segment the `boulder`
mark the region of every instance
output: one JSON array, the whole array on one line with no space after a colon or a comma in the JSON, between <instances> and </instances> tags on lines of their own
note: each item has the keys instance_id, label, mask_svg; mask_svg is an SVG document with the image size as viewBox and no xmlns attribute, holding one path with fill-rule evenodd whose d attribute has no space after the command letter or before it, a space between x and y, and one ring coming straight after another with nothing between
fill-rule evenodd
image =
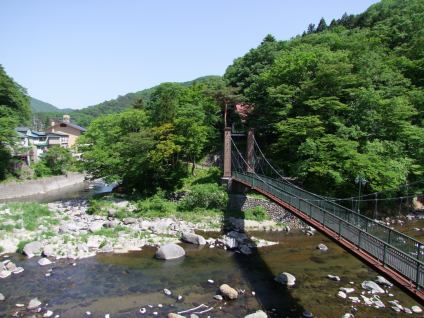
<instances>
[{"instance_id":1,"label":"boulder","mask_svg":"<svg viewBox=\"0 0 424 318\"><path fill-rule=\"evenodd\" d=\"M342 291L338 291L337 295L339 298L346 299L347 298L347 294L346 293Z\"/></svg>"},{"instance_id":2,"label":"boulder","mask_svg":"<svg viewBox=\"0 0 424 318\"><path fill-rule=\"evenodd\" d=\"M201 245L205 245L206 243L206 241L204 237L200 235L186 232L187 233L183 233L181 239L186 242L193 244Z\"/></svg>"},{"instance_id":3,"label":"boulder","mask_svg":"<svg viewBox=\"0 0 424 318\"><path fill-rule=\"evenodd\" d=\"M388 287L392 287L393 285L392 283L382 276L377 276L376 281L379 285L388 286Z\"/></svg>"},{"instance_id":4,"label":"boulder","mask_svg":"<svg viewBox=\"0 0 424 318\"><path fill-rule=\"evenodd\" d=\"M54 252L53 246L51 245L48 245L44 246L42 254L47 257L52 256Z\"/></svg>"},{"instance_id":5,"label":"boulder","mask_svg":"<svg viewBox=\"0 0 424 318\"><path fill-rule=\"evenodd\" d=\"M337 282L340 281L340 277L335 275L328 274L327 276L330 280L337 281Z\"/></svg>"},{"instance_id":6,"label":"boulder","mask_svg":"<svg viewBox=\"0 0 424 318\"><path fill-rule=\"evenodd\" d=\"M416 305L411 307L412 312L417 313L422 313L423 310L418 306Z\"/></svg>"},{"instance_id":7,"label":"boulder","mask_svg":"<svg viewBox=\"0 0 424 318\"><path fill-rule=\"evenodd\" d=\"M16 268L16 264L10 261L11 262L8 262L5 266L6 270L13 272L17 267Z\"/></svg>"},{"instance_id":8,"label":"boulder","mask_svg":"<svg viewBox=\"0 0 424 318\"><path fill-rule=\"evenodd\" d=\"M329 251L328 250L328 247L324 244L320 243L317 247L320 251L325 252Z\"/></svg>"},{"instance_id":9,"label":"boulder","mask_svg":"<svg viewBox=\"0 0 424 318\"><path fill-rule=\"evenodd\" d=\"M244 318L266 318L268 317L266 313L261 310L260 310L256 311L256 312L245 316Z\"/></svg>"},{"instance_id":10,"label":"boulder","mask_svg":"<svg viewBox=\"0 0 424 318\"><path fill-rule=\"evenodd\" d=\"M372 281L363 281L361 285L363 289L371 291L373 293L385 293L385 291L376 283Z\"/></svg>"},{"instance_id":11,"label":"boulder","mask_svg":"<svg viewBox=\"0 0 424 318\"><path fill-rule=\"evenodd\" d=\"M108 211L108 217L111 217L112 218L116 216L117 214L117 210L114 208L109 208Z\"/></svg>"},{"instance_id":12,"label":"boulder","mask_svg":"<svg viewBox=\"0 0 424 318\"><path fill-rule=\"evenodd\" d=\"M35 299L31 299L27 307L28 310L36 309L37 308L42 304L38 299L39 298L33 298Z\"/></svg>"},{"instance_id":13,"label":"boulder","mask_svg":"<svg viewBox=\"0 0 424 318\"><path fill-rule=\"evenodd\" d=\"M277 282L290 287L290 286L294 286L295 284L296 279L295 276L289 273L285 272L281 273L277 276L276 276L274 280Z\"/></svg>"},{"instance_id":14,"label":"boulder","mask_svg":"<svg viewBox=\"0 0 424 318\"><path fill-rule=\"evenodd\" d=\"M115 228L118 224L119 226L119 221L117 220L112 220L105 222L103 225L104 227L109 228Z\"/></svg>"},{"instance_id":15,"label":"boulder","mask_svg":"<svg viewBox=\"0 0 424 318\"><path fill-rule=\"evenodd\" d=\"M0 271L0 278L6 278L10 276L11 274L11 272L7 270L4 270Z\"/></svg>"},{"instance_id":16,"label":"boulder","mask_svg":"<svg viewBox=\"0 0 424 318\"><path fill-rule=\"evenodd\" d=\"M44 266L52 264L52 262L47 258L41 258L38 262L38 263L40 266Z\"/></svg>"},{"instance_id":17,"label":"boulder","mask_svg":"<svg viewBox=\"0 0 424 318\"><path fill-rule=\"evenodd\" d=\"M231 300L233 300L238 298L238 293L235 289L231 287L227 284L222 284L219 288L220 292L227 298Z\"/></svg>"},{"instance_id":18,"label":"boulder","mask_svg":"<svg viewBox=\"0 0 424 318\"><path fill-rule=\"evenodd\" d=\"M215 295L213 298L217 300L222 301L223 299L224 298L220 295Z\"/></svg>"},{"instance_id":19,"label":"boulder","mask_svg":"<svg viewBox=\"0 0 424 318\"><path fill-rule=\"evenodd\" d=\"M1 293L0 294L0 301L4 301L5 300L5 296Z\"/></svg>"},{"instance_id":20,"label":"boulder","mask_svg":"<svg viewBox=\"0 0 424 318\"><path fill-rule=\"evenodd\" d=\"M354 292L355 290L354 288L346 287L343 287L339 288L339 290L347 294Z\"/></svg>"},{"instance_id":21,"label":"boulder","mask_svg":"<svg viewBox=\"0 0 424 318\"><path fill-rule=\"evenodd\" d=\"M242 245L240 248L240 252L245 255L249 255L252 254L252 251L250 247L246 245Z\"/></svg>"},{"instance_id":22,"label":"boulder","mask_svg":"<svg viewBox=\"0 0 424 318\"><path fill-rule=\"evenodd\" d=\"M162 246L157 250L156 255L155 253L156 258L161 259L168 260L180 258L184 256L185 256L185 251L182 247L178 245L173 243L169 243Z\"/></svg>"},{"instance_id":23,"label":"boulder","mask_svg":"<svg viewBox=\"0 0 424 318\"><path fill-rule=\"evenodd\" d=\"M40 255L42 251L43 247L43 246L40 242L36 241L34 241L26 244L23 249L24 254L28 256L30 258L34 256L35 255Z\"/></svg>"},{"instance_id":24,"label":"boulder","mask_svg":"<svg viewBox=\"0 0 424 318\"><path fill-rule=\"evenodd\" d=\"M89 231L93 233L94 233L102 229L103 227L103 223L105 222L101 221L96 221L92 223L89 226Z\"/></svg>"},{"instance_id":25,"label":"boulder","mask_svg":"<svg viewBox=\"0 0 424 318\"><path fill-rule=\"evenodd\" d=\"M123 219L123 223L126 225L133 224L137 222L137 219L132 217L128 217Z\"/></svg>"}]
</instances>

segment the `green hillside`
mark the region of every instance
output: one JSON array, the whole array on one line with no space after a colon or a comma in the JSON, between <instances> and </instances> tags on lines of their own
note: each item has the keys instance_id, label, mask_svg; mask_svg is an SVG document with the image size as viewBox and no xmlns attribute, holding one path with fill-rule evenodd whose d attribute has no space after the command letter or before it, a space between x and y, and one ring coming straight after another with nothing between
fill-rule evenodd
<instances>
[{"instance_id":1,"label":"green hillside","mask_svg":"<svg viewBox=\"0 0 424 318\"><path fill-rule=\"evenodd\" d=\"M268 35L259 46L251 50L228 67L224 79L255 108L249 119L249 125L256 128L257 136L267 153L288 174L296 177L312 190L319 192L325 189L327 193L336 196L351 196L359 186L354 182L358 176L366 180L365 192L393 189L423 177L424 168L424 0L383 0L359 15L345 15L328 23L323 19L316 25L310 24L305 32L289 41L279 41Z\"/></svg>"},{"instance_id":2,"label":"green hillside","mask_svg":"<svg viewBox=\"0 0 424 318\"><path fill-rule=\"evenodd\" d=\"M57 112L61 111L60 109L53 105L42 101L38 99L31 97L30 98L30 105L32 112L38 113L51 112Z\"/></svg>"},{"instance_id":3,"label":"green hillside","mask_svg":"<svg viewBox=\"0 0 424 318\"><path fill-rule=\"evenodd\" d=\"M93 119L102 115L120 112L132 106L138 100L142 99L146 105L150 100L151 93L157 88L157 86L117 97L116 99L108 100L101 103L83 108L78 110L61 110L56 108L51 110L43 111L36 114L38 121L43 122L49 122L50 119L57 118L61 118L64 111L66 111L70 114L72 121L84 127L88 126ZM189 86L195 83L200 83L209 81L214 79L221 78L218 76L204 76L191 81L176 83L185 86Z\"/></svg>"}]
</instances>

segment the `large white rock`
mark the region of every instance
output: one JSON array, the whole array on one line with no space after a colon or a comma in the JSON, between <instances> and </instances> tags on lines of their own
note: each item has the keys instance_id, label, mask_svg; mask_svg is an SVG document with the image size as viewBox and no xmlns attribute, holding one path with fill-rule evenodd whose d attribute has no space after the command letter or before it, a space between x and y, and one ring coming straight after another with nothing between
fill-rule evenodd
<instances>
[{"instance_id":1,"label":"large white rock","mask_svg":"<svg viewBox=\"0 0 424 318\"><path fill-rule=\"evenodd\" d=\"M361 285L363 289L368 290L374 293L385 293L385 291L376 283L372 281L363 281Z\"/></svg>"},{"instance_id":2,"label":"large white rock","mask_svg":"<svg viewBox=\"0 0 424 318\"><path fill-rule=\"evenodd\" d=\"M328 251L328 247L324 244L320 243L317 247L318 250L319 248L319 250L324 252Z\"/></svg>"},{"instance_id":3,"label":"large white rock","mask_svg":"<svg viewBox=\"0 0 424 318\"><path fill-rule=\"evenodd\" d=\"M156 258L161 259L168 260L180 258L184 256L185 256L185 250L180 246L174 243L169 243L160 247L155 254Z\"/></svg>"},{"instance_id":4,"label":"large white rock","mask_svg":"<svg viewBox=\"0 0 424 318\"><path fill-rule=\"evenodd\" d=\"M235 289L231 287L227 284L222 284L219 288L220 292L227 298L231 300L233 300L238 298L238 293Z\"/></svg>"},{"instance_id":5,"label":"large white rock","mask_svg":"<svg viewBox=\"0 0 424 318\"><path fill-rule=\"evenodd\" d=\"M186 242L193 244L201 245L205 245L206 243L206 241L204 237L200 235L193 233L185 232L184 234L183 232L181 239Z\"/></svg>"},{"instance_id":6,"label":"large white rock","mask_svg":"<svg viewBox=\"0 0 424 318\"><path fill-rule=\"evenodd\" d=\"M283 272L276 276L274 280L277 282L287 286L294 286L296 281L296 280L295 276L291 274L286 272Z\"/></svg>"},{"instance_id":7,"label":"large white rock","mask_svg":"<svg viewBox=\"0 0 424 318\"><path fill-rule=\"evenodd\" d=\"M26 244L23 249L23 251L28 257L32 257L35 255L40 255L42 251L43 247L43 245L39 242L38 241L34 241Z\"/></svg>"},{"instance_id":8,"label":"large white rock","mask_svg":"<svg viewBox=\"0 0 424 318\"><path fill-rule=\"evenodd\" d=\"M10 276L11 274L11 272L7 270L4 270L0 271L0 278L6 278Z\"/></svg>"},{"instance_id":9,"label":"large white rock","mask_svg":"<svg viewBox=\"0 0 424 318\"><path fill-rule=\"evenodd\" d=\"M52 256L54 252L54 249L52 245L46 245L45 247L44 245L43 251L43 255L47 257Z\"/></svg>"},{"instance_id":10,"label":"large white rock","mask_svg":"<svg viewBox=\"0 0 424 318\"><path fill-rule=\"evenodd\" d=\"M47 258L43 258L39 259L38 263L40 266L44 266L52 264L52 262Z\"/></svg>"},{"instance_id":11,"label":"large white rock","mask_svg":"<svg viewBox=\"0 0 424 318\"><path fill-rule=\"evenodd\" d=\"M422 310L419 306L415 305L416 306L412 306L411 309L414 313L421 313L422 311Z\"/></svg>"},{"instance_id":12,"label":"large white rock","mask_svg":"<svg viewBox=\"0 0 424 318\"><path fill-rule=\"evenodd\" d=\"M388 286L388 287L392 287L393 285L392 283L382 276L377 276L376 281L379 285Z\"/></svg>"},{"instance_id":13,"label":"large white rock","mask_svg":"<svg viewBox=\"0 0 424 318\"><path fill-rule=\"evenodd\" d=\"M244 318L266 318L268 317L266 313L264 311L260 310L256 311L256 312L245 316Z\"/></svg>"},{"instance_id":14,"label":"large white rock","mask_svg":"<svg viewBox=\"0 0 424 318\"><path fill-rule=\"evenodd\" d=\"M34 309L38 308L41 304L41 302L36 298L32 299L31 299L27 307L27 309L31 310Z\"/></svg>"},{"instance_id":15,"label":"large white rock","mask_svg":"<svg viewBox=\"0 0 424 318\"><path fill-rule=\"evenodd\" d=\"M338 291L337 295L339 298L346 299L347 297L346 293L342 291Z\"/></svg>"}]
</instances>

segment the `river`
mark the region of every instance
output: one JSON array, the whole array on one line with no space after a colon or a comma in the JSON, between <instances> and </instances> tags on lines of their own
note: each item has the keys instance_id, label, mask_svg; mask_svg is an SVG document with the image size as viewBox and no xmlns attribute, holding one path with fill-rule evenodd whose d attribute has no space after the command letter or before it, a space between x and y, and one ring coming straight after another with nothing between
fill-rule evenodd
<instances>
[{"instance_id":1,"label":"river","mask_svg":"<svg viewBox=\"0 0 424 318\"><path fill-rule=\"evenodd\" d=\"M88 317L86 312L90 312L92 317L104 317L108 314L112 317L165 317L170 312L184 311L202 304L207 305L198 311L214 308L199 317L242 317L259 309L267 311L269 317L301 317L304 311L309 311L316 317L339 317L355 308L355 317L379 317L410 316L404 313L396 314L390 307L387 301L396 299L409 308L418 303L397 287L392 287L387 294L380 296L386 308L378 309L338 298L336 294L340 287L352 287L356 290L350 295L359 297L362 291L360 284L365 280L374 280L378 274L330 240L318 233L312 237L298 231L287 232L249 233L254 236L280 242L276 245L262 248L250 256L220 249L182 244L187 254L185 258L175 261L162 261L154 258L155 248L145 248L140 252L124 254L102 254L82 260L58 260L49 266L41 267L37 264L38 257L30 259L18 254L9 255L10 259L26 269L23 273L0 280L0 292L6 296L6 300L0 304L0 317L9 317L17 312L19 317L31 317L26 310L17 308L15 304L27 304L30 299L38 297L43 304L39 317L48 309L63 318ZM224 282L244 292L235 301L219 301L212 297L218 293L218 288ZM287 289L273 281L274 277L283 271L291 273L297 278L295 287ZM76 190L72 197L88 196L106 190L100 183L97 188ZM329 250L323 253L316 248L319 243L327 244ZM327 279L327 274L339 275L342 281L338 282ZM171 290L173 295L167 297L163 292L164 287ZM38 201L48 202L48 197L38 197ZM208 238L218 233L201 233ZM177 299L178 294L183 296L182 300ZM144 307L146 314L139 313Z\"/></svg>"}]
</instances>

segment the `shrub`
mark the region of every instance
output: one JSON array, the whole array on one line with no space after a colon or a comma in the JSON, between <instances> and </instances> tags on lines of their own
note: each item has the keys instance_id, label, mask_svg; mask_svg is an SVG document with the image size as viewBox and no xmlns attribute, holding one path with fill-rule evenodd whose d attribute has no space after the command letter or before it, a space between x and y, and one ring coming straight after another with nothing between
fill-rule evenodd
<instances>
[{"instance_id":1,"label":"shrub","mask_svg":"<svg viewBox=\"0 0 424 318\"><path fill-rule=\"evenodd\" d=\"M43 177L52 175L52 171L47 167L43 161L39 161L33 165L33 167L36 177Z\"/></svg>"},{"instance_id":2,"label":"shrub","mask_svg":"<svg viewBox=\"0 0 424 318\"><path fill-rule=\"evenodd\" d=\"M179 203L179 209L183 210L204 209L218 209L222 210L226 208L228 197L227 193L225 192L224 188L214 183L208 184L199 184L192 186L191 190L187 194Z\"/></svg>"},{"instance_id":3,"label":"shrub","mask_svg":"<svg viewBox=\"0 0 424 318\"><path fill-rule=\"evenodd\" d=\"M68 171L75 161L71 154L69 149L58 146L54 146L49 148L47 152L43 154L41 158L41 162L45 164L46 167L50 170L52 174L57 175L63 174Z\"/></svg>"},{"instance_id":4,"label":"shrub","mask_svg":"<svg viewBox=\"0 0 424 318\"><path fill-rule=\"evenodd\" d=\"M245 215L245 219L259 221L269 220L269 217L265 208L261 206L256 206L246 210L244 214Z\"/></svg>"},{"instance_id":5,"label":"shrub","mask_svg":"<svg viewBox=\"0 0 424 318\"><path fill-rule=\"evenodd\" d=\"M155 195L146 199L137 202L137 209L140 214L145 217L164 217L169 215L176 211L175 204L169 201L165 197L165 193L162 191L158 191Z\"/></svg>"}]
</instances>

